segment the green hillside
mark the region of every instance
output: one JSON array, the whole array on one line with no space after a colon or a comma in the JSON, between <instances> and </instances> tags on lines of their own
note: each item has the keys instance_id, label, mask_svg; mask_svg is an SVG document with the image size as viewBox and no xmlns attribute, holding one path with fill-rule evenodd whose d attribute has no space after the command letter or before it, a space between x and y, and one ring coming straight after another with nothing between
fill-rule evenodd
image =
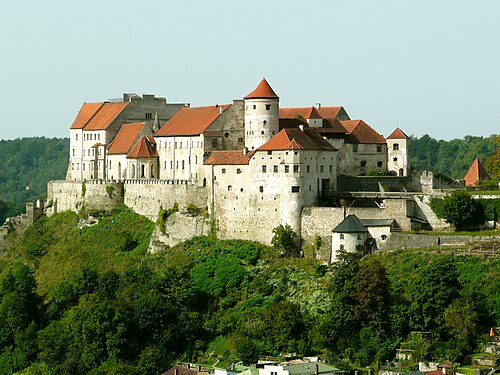
<instances>
[{"instance_id":1,"label":"green hillside","mask_svg":"<svg viewBox=\"0 0 500 375\"><path fill-rule=\"evenodd\" d=\"M301 355L325 354L339 367L377 365L393 358L396 348L415 330L432 331L432 347L420 348L422 359L430 356L457 361L476 350L491 326L500 325L500 259L492 256L476 257L413 251L404 251L360 258L348 254L334 267L326 267L311 259L283 259L274 248L247 241L220 241L206 237L195 238L156 256L145 254L154 223L122 207L101 218L97 225L85 226L76 214L68 212L39 220L21 239L9 237L9 246L0 259L0 350L0 370L7 374L23 370L22 374L161 374L177 360L227 364L240 359L249 364L262 355L277 356L286 353Z\"/></svg>"}]
</instances>

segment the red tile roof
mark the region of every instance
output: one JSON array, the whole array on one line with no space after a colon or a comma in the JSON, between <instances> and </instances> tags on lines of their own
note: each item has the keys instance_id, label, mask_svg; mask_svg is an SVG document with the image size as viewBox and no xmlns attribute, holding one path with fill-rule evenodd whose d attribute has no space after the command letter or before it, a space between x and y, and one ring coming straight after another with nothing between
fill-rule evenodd
<instances>
[{"instance_id":1,"label":"red tile roof","mask_svg":"<svg viewBox=\"0 0 500 375\"><path fill-rule=\"evenodd\" d=\"M408 139L411 137L409 137L398 127L385 139Z\"/></svg>"},{"instance_id":2,"label":"red tile roof","mask_svg":"<svg viewBox=\"0 0 500 375\"><path fill-rule=\"evenodd\" d=\"M377 132L371 127L362 120L349 120L345 121L340 121L341 124L345 129L347 133L346 142L349 143L378 144L383 144L387 142L384 137Z\"/></svg>"},{"instance_id":3,"label":"red tile roof","mask_svg":"<svg viewBox=\"0 0 500 375\"><path fill-rule=\"evenodd\" d=\"M315 112L321 117L319 118L328 119L333 119L337 117L340 112L343 108L342 106L322 106L318 109L314 107L307 107L285 108L280 108L279 113L279 118L296 118L301 116L303 118L311 118L307 117L311 111L311 108L314 108Z\"/></svg>"},{"instance_id":4,"label":"red tile roof","mask_svg":"<svg viewBox=\"0 0 500 375\"><path fill-rule=\"evenodd\" d=\"M135 144L134 148L131 150L127 156L127 158L151 158L158 157L158 153L156 147L148 138L150 137L142 136L139 141Z\"/></svg>"},{"instance_id":5,"label":"red tile roof","mask_svg":"<svg viewBox=\"0 0 500 375\"><path fill-rule=\"evenodd\" d=\"M477 181L490 178L489 174L487 172L479 159L480 158L476 158L472 164L468 171L464 177L464 179L466 182L466 186L476 186L477 182Z\"/></svg>"},{"instance_id":6,"label":"red tile roof","mask_svg":"<svg viewBox=\"0 0 500 375\"><path fill-rule=\"evenodd\" d=\"M256 89L244 97L244 99L268 98L279 98L269 84L265 79L262 79L262 80L256 88Z\"/></svg>"},{"instance_id":7,"label":"red tile roof","mask_svg":"<svg viewBox=\"0 0 500 375\"><path fill-rule=\"evenodd\" d=\"M133 146L141 131L144 127L145 123L141 122L143 123L124 124L120 129L115 137L108 147L108 155L117 154L127 154Z\"/></svg>"},{"instance_id":8,"label":"red tile roof","mask_svg":"<svg viewBox=\"0 0 500 375\"><path fill-rule=\"evenodd\" d=\"M260 151L285 150L305 149L306 150L334 150L336 149L314 131L307 129L302 130L295 128L285 128L258 149Z\"/></svg>"},{"instance_id":9,"label":"red tile roof","mask_svg":"<svg viewBox=\"0 0 500 375\"><path fill-rule=\"evenodd\" d=\"M163 126L155 133L155 137L168 136L191 135L198 135L203 133L221 114L221 107L223 111L231 105L222 105L224 106L214 105L216 106L196 107L187 107L183 108L178 112Z\"/></svg>"},{"instance_id":10,"label":"red tile roof","mask_svg":"<svg viewBox=\"0 0 500 375\"><path fill-rule=\"evenodd\" d=\"M243 150L228 150L224 151L213 151L204 163L204 164L209 165L243 165L248 164L250 159L254 153L249 151L244 156Z\"/></svg>"},{"instance_id":11,"label":"red tile roof","mask_svg":"<svg viewBox=\"0 0 500 375\"><path fill-rule=\"evenodd\" d=\"M72 125L71 124L71 129L83 129L85 126L100 109L104 103L102 102L98 102L96 103L85 103L83 104Z\"/></svg>"},{"instance_id":12,"label":"red tile roof","mask_svg":"<svg viewBox=\"0 0 500 375\"><path fill-rule=\"evenodd\" d=\"M85 126L84 130L104 130L108 128L108 127L125 108L130 102L118 102L116 103L105 103L101 108Z\"/></svg>"}]
</instances>

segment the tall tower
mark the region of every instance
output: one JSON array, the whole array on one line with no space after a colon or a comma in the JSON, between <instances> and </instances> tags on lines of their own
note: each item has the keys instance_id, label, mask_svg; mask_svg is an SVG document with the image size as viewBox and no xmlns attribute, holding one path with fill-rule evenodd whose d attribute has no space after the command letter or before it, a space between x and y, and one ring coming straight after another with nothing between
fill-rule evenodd
<instances>
[{"instance_id":1,"label":"tall tower","mask_svg":"<svg viewBox=\"0 0 500 375\"><path fill-rule=\"evenodd\" d=\"M245 147L251 150L257 149L279 132L279 98L265 79L262 79L256 89L244 97L245 107L245 119L244 123L245 131Z\"/></svg>"},{"instance_id":2,"label":"tall tower","mask_svg":"<svg viewBox=\"0 0 500 375\"><path fill-rule=\"evenodd\" d=\"M388 159L387 165L388 171L394 171L399 176L408 176L410 173L410 139L398 126L386 139L387 143Z\"/></svg>"}]
</instances>

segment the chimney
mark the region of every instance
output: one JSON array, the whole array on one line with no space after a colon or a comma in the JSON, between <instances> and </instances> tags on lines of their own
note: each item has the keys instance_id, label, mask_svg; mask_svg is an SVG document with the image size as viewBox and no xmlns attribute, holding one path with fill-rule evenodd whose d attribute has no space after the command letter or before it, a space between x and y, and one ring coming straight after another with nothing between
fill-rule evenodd
<instances>
[{"instance_id":1,"label":"chimney","mask_svg":"<svg viewBox=\"0 0 500 375\"><path fill-rule=\"evenodd\" d=\"M315 104L315 108L319 110L320 108L321 110L321 102L320 104L319 102Z\"/></svg>"},{"instance_id":2,"label":"chimney","mask_svg":"<svg viewBox=\"0 0 500 375\"><path fill-rule=\"evenodd\" d=\"M243 155L246 156L248 152L248 148L246 147L244 147L243 150Z\"/></svg>"},{"instance_id":3,"label":"chimney","mask_svg":"<svg viewBox=\"0 0 500 375\"><path fill-rule=\"evenodd\" d=\"M220 112L221 115L223 111L223 106L219 106Z\"/></svg>"}]
</instances>

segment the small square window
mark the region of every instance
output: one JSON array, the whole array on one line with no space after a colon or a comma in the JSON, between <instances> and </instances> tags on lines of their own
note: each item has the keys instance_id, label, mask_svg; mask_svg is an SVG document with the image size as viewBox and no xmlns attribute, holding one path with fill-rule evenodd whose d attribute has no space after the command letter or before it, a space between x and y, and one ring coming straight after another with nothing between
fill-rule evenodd
<instances>
[{"instance_id":1,"label":"small square window","mask_svg":"<svg viewBox=\"0 0 500 375\"><path fill-rule=\"evenodd\" d=\"M256 109L256 105L253 105L253 109L255 110Z\"/></svg>"},{"instance_id":2,"label":"small square window","mask_svg":"<svg viewBox=\"0 0 500 375\"><path fill-rule=\"evenodd\" d=\"M291 191L293 193L299 193L300 191L300 186L292 186Z\"/></svg>"},{"instance_id":3,"label":"small square window","mask_svg":"<svg viewBox=\"0 0 500 375\"><path fill-rule=\"evenodd\" d=\"M236 172L237 174L241 174L242 172L240 168L237 168Z\"/></svg>"},{"instance_id":4,"label":"small square window","mask_svg":"<svg viewBox=\"0 0 500 375\"><path fill-rule=\"evenodd\" d=\"M399 145L400 144L397 143L393 144L393 150L399 150Z\"/></svg>"},{"instance_id":5,"label":"small square window","mask_svg":"<svg viewBox=\"0 0 500 375\"><path fill-rule=\"evenodd\" d=\"M377 145L377 152L382 152L382 146L381 145Z\"/></svg>"},{"instance_id":6,"label":"small square window","mask_svg":"<svg viewBox=\"0 0 500 375\"><path fill-rule=\"evenodd\" d=\"M266 110L270 110L271 109L271 105L270 104L266 104L265 106Z\"/></svg>"},{"instance_id":7,"label":"small square window","mask_svg":"<svg viewBox=\"0 0 500 375\"><path fill-rule=\"evenodd\" d=\"M383 166L383 162L382 161L378 161L377 164L377 166L378 168L382 168Z\"/></svg>"},{"instance_id":8,"label":"small square window","mask_svg":"<svg viewBox=\"0 0 500 375\"><path fill-rule=\"evenodd\" d=\"M262 167L262 173L266 173L267 168L264 164Z\"/></svg>"},{"instance_id":9,"label":"small square window","mask_svg":"<svg viewBox=\"0 0 500 375\"><path fill-rule=\"evenodd\" d=\"M228 185L227 190L230 191L232 190L232 185Z\"/></svg>"},{"instance_id":10,"label":"small square window","mask_svg":"<svg viewBox=\"0 0 500 375\"><path fill-rule=\"evenodd\" d=\"M299 171L299 165L294 165L293 167L293 171L294 173L298 173Z\"/></svg>"},{"instance_id":11,"label":"small square window","mask_svg":"<svg viewBox=\"0 0 500 375\"><path fill-rule=\"evenodd\" d=\"M276 173L278 172L278 167L279 166L275 165L273 167L273 172Z\"/></svg>"},{"instance_id":12,"label":"small square window","mask_svg":"<svg viewBox=\"0 0 500 375\"><path fill-rule=\"evenodd\" d=\"M260 186L259 189L260 192L262 193L264 190L263 186Z\"/></svg>"},{"instance_id":13,"label":"small square window","mask_svg":"<svg viewBox=\"0 0 500 375\"><path fill-rule=\"evenodd\" d=\"M396 157L394 157L393 160L395 162L399 159Z\"/></svg>"},{"instance_id":14,"label":"small square window","mask_svg":"<svg viewBox=\"0 0 500 375\"><path fill-rule=\"evenodd\" d=\"M285 173L289 173L289 166L287 165L285 165L284 169Z\"/></svg>"},{"instance_id":15,"label":"small square window","mask_svg":"<svg viewBox=\"0 0 500 375\"><path fill-rule=\"evenodd\" d=\"M224 174L226 173L226 169L224 168L223 167L221 173Z\"/></svg>"}]
</instances>

